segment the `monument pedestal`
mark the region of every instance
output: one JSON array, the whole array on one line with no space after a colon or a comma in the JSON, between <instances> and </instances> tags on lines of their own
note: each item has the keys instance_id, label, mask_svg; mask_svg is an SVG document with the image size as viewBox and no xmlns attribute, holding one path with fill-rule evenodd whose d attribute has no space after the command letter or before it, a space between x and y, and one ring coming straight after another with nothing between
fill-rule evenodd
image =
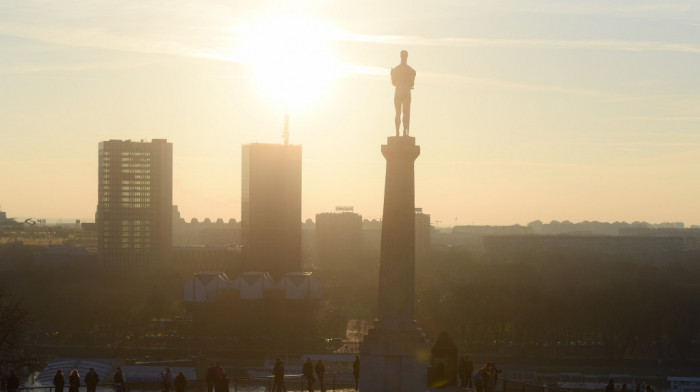
<instances>
[{"instance_id":1,"label":"monument pedestal","mask_svg":"<svg viewBox=\"0 0 700 392\"><path fill-rule=\"evenodd\" d=\"M359 391L364 392L425 392L427 388L427 363L429 362L430 350L424 335L419 329L415 327L411 329L397 330L385 330L373 328L369 330L360 347L361 366L359 384Z\"/></svg>"},{"instance_id":2,"label":"monument pedestal","mask_svg":"<svg viewBox=\"0 0 700 392\"><path fill-rule=\"evenodd\" d=\"M415 138L407 136L388 137L388 143L382 146L382 152L387 161L385 184L380 262L378 317L373 328L369 330L360 346L360 368L359 388L361 392L425 392L427 388L427 365L430 355L430 350L424 335L415 325L413 320L415 281L415 235L414 162L420 153L420 147L415 144Z\"/></svg>"}]
</instances>

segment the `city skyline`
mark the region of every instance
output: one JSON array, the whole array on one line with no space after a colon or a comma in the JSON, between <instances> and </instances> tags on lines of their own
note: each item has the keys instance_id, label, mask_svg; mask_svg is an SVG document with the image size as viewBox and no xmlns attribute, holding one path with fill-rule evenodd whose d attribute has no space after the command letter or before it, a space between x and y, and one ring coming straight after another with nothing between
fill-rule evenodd
<instances>
[{"instance_id":1,"label":"city skyline","mask_svg":"<svg viewBox=\"0 0 700 392\"><path fill-rule=\"evenodd\" d=\"M393 132L392 88L388 69L398 64L400 49L409 50L408 62L417 70L410 131L422 148L421 160L416 164L416 204L444 226L475 224L507 225L538 220L683 222L688 226L700 223L700 210L694 207L700 184L693 179L700 168L698 46L695 41L700 31L700 8L691 2L628 1L487 3L446 1L434 4L305 1L292 4L268 0L252 7L213 1L195 4L124 3L116 8L104 2L7 2L0 6L0 40L7 55L0 59L0 103L2 150L0 157L0 206L12 217L91 218L97 205L97 162L94 152L98 141L114 139L166 139L173 144L173 202L186 218L240 218L241 144L281 143L286 102L290 106L291 143L303 146L302 220L341 205L352 205L365 219L381 218L384 163L379 148ZM289 33L280 46L280 27Z\"/></svg>"}]
</instances>

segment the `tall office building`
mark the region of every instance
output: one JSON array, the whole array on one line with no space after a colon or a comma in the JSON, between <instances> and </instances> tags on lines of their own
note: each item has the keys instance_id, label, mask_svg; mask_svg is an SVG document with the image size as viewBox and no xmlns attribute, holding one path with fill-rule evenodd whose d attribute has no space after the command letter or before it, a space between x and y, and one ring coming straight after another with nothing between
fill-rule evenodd
<instances>
[{"instance_id":1,"label":"tall office building","mask_svg":"<svg viewBox=\"0 0 700 392\"><path fill-rule=\"evenodd\" d=\"M300 145L256 144L242 145L242 178L241 235L243 268L247 271L258 271L269 272L274 278L279 279L286 273L301 271L301 160L302 152Z\"/></svg>"},{"instance_id":2,"label":"tall office building","mask_svg":"<svg viewBox=\"0 0 700 392\"><path fill-rule=\"evenodd\" d=\"M112 140L99 143L98 202L96 217L98 232L99 259L108 268L132 271L144 271L153 270L169 261L172 244L172 144L163 139L154 139L150 142L143 142Z\"/></svg>"}]
</instances>

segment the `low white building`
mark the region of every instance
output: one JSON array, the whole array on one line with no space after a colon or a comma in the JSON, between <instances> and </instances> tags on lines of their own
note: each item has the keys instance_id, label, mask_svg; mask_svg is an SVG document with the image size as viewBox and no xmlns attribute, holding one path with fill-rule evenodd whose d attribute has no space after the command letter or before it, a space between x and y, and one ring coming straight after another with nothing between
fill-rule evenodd
<instances>
[{"instance_id":1,"label":"low white building","mask_svg":"<svg viewBox=\"0 0 700 392\"><path fill-rule=\"evenodd\" d=\"M265 293L273 290L277 290L277 285L268 273L264 272L253 271L245 273L237 277L233 282L233 288L238 290L240 295L236 296L241 299L261 299L265 297Z\"/></svg>"},{"instance_id":2,"label":"low white building","mask_svg":"<svg viewBox=\"0 0 700 392\"><path fill-rule=\"evenodd\" d=\"M286 299L320 299L322 292L322 285L317 279L313 278L311 272L294 272L285 274L278 284L283 292Z\"/></svg>"},{"instance_id":3,"label":"low white building","mask_svg":"<svg viewBox=\"0 0 700 392\"><path fill-rule=\"evenodd\" d=\"M185 283L184 290L184 298L185 302L194 302L198 303L205 302L215 302L222 290L229 290L233 288L233 282L227 277L225 273L216 271L206 271L197 273Z\"/></svg>"}]
</instances>

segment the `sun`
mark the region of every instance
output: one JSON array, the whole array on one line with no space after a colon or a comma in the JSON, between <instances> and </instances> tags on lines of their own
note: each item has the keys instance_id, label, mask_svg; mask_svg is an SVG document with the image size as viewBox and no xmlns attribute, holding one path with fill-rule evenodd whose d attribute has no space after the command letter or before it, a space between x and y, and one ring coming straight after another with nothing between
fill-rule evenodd
<instances>
[{"instance_id":1,"label":"sun","mask_svg":"<svg viewBox=\"0 0 700 392\"><path fill-rule=\"evenodd\" d=\"M318 99L326 92L338 72L339 67L330 45L333 29L318 20L306 16L293 14L284 14L258 21L245 27L242 32L242 44L239 53L243 61L251 66L255 77L256 83L268 96L276 101L295 108L306 106Z\"/></svg>"}]
</instances>

